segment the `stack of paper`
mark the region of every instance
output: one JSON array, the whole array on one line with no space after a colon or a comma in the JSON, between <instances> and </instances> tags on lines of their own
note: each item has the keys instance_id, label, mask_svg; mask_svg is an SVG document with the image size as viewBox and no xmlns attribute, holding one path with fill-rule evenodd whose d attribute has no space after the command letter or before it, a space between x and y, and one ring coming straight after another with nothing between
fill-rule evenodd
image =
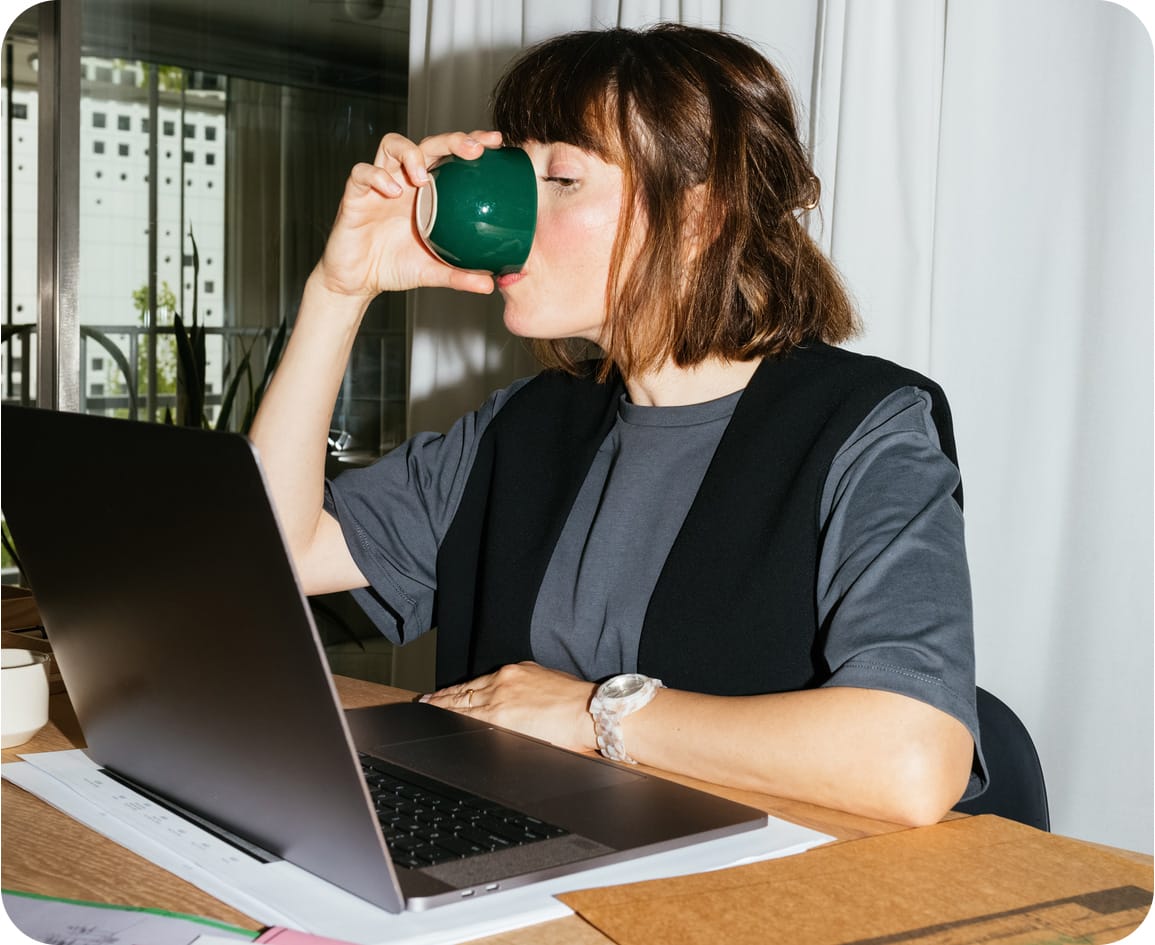
<instances>
[{"instance_id":1,"label":"stack of paper","mask_svg":"<svg viewBox=\"0 0 1155 945\"><path fill-rule=\"evenodd\" d=\"M81 750L24 755L24 761L1 766L2 775L76 819L266 925L297 929L361 945L437 945L464 941L569 915L572 910L554 897L565 891L694 873L796 853L834 838L772 817L765 828L671 852L601 868L420 913L389 914L287 862L261 863L104 775Z\"/></svg>"}]
</instances>

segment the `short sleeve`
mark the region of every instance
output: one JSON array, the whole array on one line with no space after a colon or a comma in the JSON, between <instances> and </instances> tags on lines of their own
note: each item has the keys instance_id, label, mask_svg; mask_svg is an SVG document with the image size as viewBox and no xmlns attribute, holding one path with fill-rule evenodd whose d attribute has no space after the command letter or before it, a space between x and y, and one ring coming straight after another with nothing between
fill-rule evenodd
<instances>
[{"instance_id":1,"label":"short sleeve","mask_svg":"<svg viewBox=\"0 0 1155 945\"><path fill-rule=\"evenodd\" d=\"M325 509L338 521L352 557L370 584L352 591L354 598L382 633L395 643L409 642L432 626L436 584L436 563L439 546L452 521L476 457L478 442L492 418L528 378L495 392L478 410L461 417L445 434L425 433L416 435L366 468L348 470L325 483Z\"/></svg>"},{"instance_id":2,"label":"short sleeve","mask_svg":"<svg viewBox=\"0 0 1155 945\"><path fill-rule=\"evenodd\" d=\"M972 603L961 510L952 496L960 480L958 470L941 449L931 413L930 394L910 386L886 396L850 436L831 464L820 507L821 544L817 588L818 620L825 634L825 655L832 674L824 685L879 689L906 695L931 705L960 720L972 734L976 747L975 769L965 796L979 794L986 782L976 711Z\"/></svg>"}]
</instances>

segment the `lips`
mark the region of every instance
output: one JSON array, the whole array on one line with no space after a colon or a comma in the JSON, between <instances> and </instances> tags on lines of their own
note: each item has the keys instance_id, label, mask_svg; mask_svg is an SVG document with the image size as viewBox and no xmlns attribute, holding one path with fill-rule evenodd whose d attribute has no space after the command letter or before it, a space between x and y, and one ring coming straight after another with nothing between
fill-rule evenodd
<instances>
[{"instance_id":1,"label":"lips","mask_svg":"<svg viewBox=\"0 0 1155 945\"><path fill-rule=\"evenodd\" d=\"M496 282L498 288L505 288L525 278L526 274L524 271L514 273L510 273L497 277Z\"/></svg>"}]
</instances>

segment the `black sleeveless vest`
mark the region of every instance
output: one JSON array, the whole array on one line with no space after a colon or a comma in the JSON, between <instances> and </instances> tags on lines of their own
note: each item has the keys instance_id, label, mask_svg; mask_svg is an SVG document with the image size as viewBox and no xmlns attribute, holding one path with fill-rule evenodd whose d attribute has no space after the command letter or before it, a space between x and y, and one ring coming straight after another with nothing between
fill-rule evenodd
<instances>
[{"instance_id":1,"label":"black sleeveless vest","mask_svg":"<svg viewBox=\"0 0 1155 945\"><path fill-rule=\"evenodd\" d=\"M918 386L932 394L932 414L944 453L956 462L949 407L940 388L927 378L883 360L815 343L761 363L739 401L651 595L639 643L638 670L674 688L733 695L795 690L818 685L831 673L823 658L825 630L818 626L815 585L820 546L819 507L829 465L848 436L884 397L903 386ZM615 421L623 384L618 376L603 384L594 381L591 369L580 377L545 371L510 398L485 431L458 510L440 548L437 563L437 685L467 680L511 662L531 659L530 625L536 598L556 542L595 455Z\"/></svg>"}]
</instances>

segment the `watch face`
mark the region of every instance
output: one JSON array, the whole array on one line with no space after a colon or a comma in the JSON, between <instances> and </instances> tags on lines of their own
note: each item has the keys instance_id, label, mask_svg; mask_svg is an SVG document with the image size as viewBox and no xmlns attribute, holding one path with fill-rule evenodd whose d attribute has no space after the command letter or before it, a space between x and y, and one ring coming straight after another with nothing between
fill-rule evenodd
<instances>
[{"instance_id":1,"label":"watch face","mask_svg":"<svg viewBox=\"0 0 1155 945\"><path fill-rule=\"evenodd\" d=\"M628 674L612 678L606 683L604 696L615 699L626 698L642 690L645 686L646 678L638 674Z\"/></svg>"}]
</instances>

